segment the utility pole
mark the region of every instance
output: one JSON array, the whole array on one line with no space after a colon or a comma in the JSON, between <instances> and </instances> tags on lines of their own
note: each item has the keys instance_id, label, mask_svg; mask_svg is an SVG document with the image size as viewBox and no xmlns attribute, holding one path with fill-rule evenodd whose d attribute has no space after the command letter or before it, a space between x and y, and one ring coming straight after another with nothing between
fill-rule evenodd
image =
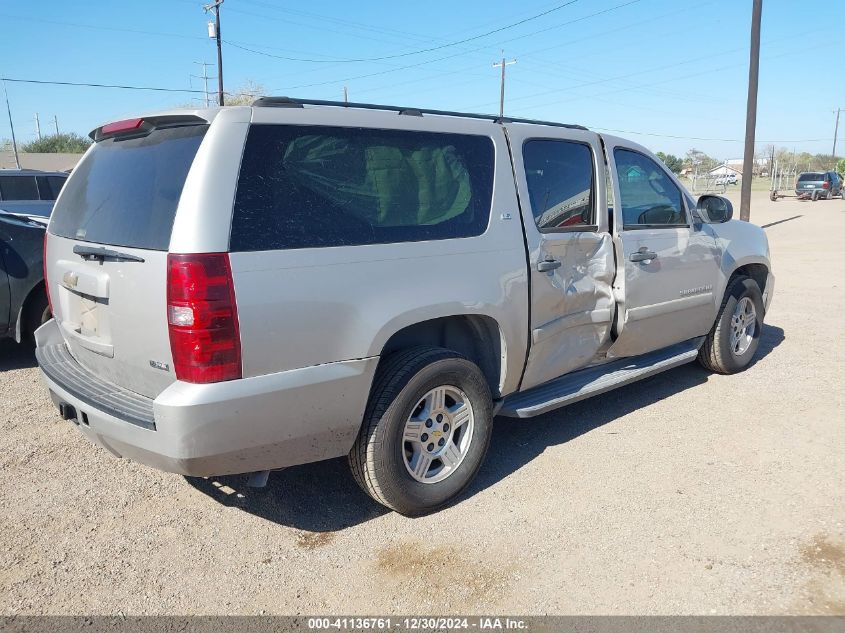
<instances>
[{"instance_id":1,"label":"utility pole","mask_svg":"<svg viewBox=\"0 0 845 633\"><path fill-rule=\"evenodd\" d=\"M501 62L494 63L492 67L501 67L500 97L500 105L499 118L504 118L505 79L506 74L505 69L507 65L512 65L517 63L516 59L508 61L507 62L504 56L504 51L502 51L502 57Z\"/></svg>"},{"instance_id":2,"label":"utility pole","mask_svg":"<svg viewBox=\"0 0 845 633\"><path fill-rule=\"evenodd\" d=\"M344 103L348 104L348 90L346 85L344 85L343 88Z\"/></svg>"},{"instance_id":3,"label":"utility pole","mask_svg":"<svg viewBox=\"0 0 845 633\"><path fill-rule=\"evenodd\" d=\"M35 113L35 117L36 131L38 139L41 140L42 137L41 132L39 117L38 113Z\"/></svg>"},{"instance_id":4,"label":"utility pole","mask_svg":"<svg viewBox=\"0 0 845 633\"><path fill-rule=\"evenodd\" d=\"M223 77L222 58L221 37L220 14L220 7L224 0L214 0L216 1L203 7L205 12L213 10L215 18L213 25L209 22L209 37L214 37L216 40L217 51L218 81L218 106L224 106Z\"/></svg>"},{"instance_id":5,"label":"utility pole","mask_svg":"<svg viewBox=\"0 0 845 633\"><path fill-rule=\"evenodd\" d=\"M833 144L832 156L833 164L834 169L836 165L836 148L838 132L838 127L841 108L837 108L836 113L836 119L834 135Z\"/></svg>"},{"instance_id":6,"label":"utility pole","mask_svg":"<svg viewBox=\"0 0 845 633\"><path fill-rule=\"evenodd\" d=\"M756 126L759 68L760 30L762 7L762 0L753 0L749 73L745 144L743 164L743 175L741 191L740 219L744 221L750 221L750 204L754 159L754 149Z\"/></svg>"},{"instance_id":7,"label":"utility pole","mask_svg":"<svg viewBox=\"0 0 845 633\"><path fill-rule=\"evenodd\" d=\"M57 115L54 115L55 134L58 135L59 135L59 130L57 118Z\"/></svg>"},{"instance_id":8,"label":"utility pole","mask_svg":"<svg viewBox=\"0 0 845 633\"><path fill-rule=\"evenodd\" d=\"M6 86L4 80L3 84L5 97L11 132L12 142L15 161L17 169L21 169L21 165L19 159L14 128Z\"/></svg>"},{"instance_id":9,"label":"utility pole","mask_svg":"<svg viewBox=\"0 0 845 633\"><path fill-rule=\"evenodd\" d=\"M205 103L206 108L210 107L208 84L207 66L210 65L206 62L202 61L203 62L194 62L194 63L202 66L203 72L203 76L190 75L203 80Z\"/></svg>"}]
</instances>

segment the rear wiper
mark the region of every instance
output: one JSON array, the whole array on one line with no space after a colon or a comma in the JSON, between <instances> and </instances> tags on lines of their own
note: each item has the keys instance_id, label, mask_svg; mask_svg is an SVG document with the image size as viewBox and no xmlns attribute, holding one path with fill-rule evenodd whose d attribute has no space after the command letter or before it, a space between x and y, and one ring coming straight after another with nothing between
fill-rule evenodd
<instances>
[{"instance_id":1,"label":"rear wiper","mask_svg":"<svg viewBox=\"0 0 845 633\"><path fill-rule=\"evenodd\" d=\"M73 248L73 253L78 255L87 261L96 259L102 262L107 259L116 261L145 262L143 258L134 255L100 247L91 247L76 245Z\"/></svg>"}]
</instances>

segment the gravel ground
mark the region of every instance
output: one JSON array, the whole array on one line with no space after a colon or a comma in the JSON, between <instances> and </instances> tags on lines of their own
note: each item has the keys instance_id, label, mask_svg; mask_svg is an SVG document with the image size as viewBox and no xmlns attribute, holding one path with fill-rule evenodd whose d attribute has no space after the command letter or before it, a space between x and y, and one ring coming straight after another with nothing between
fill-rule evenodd
<instances>
[{"instance_id":1,"label":"gravel ground","mask_svg":"<svg viewBox=\"0 0 845 633\"><path fill-rule=\"evenodd\" d=\"M453 613L580 614L845 614L845 459L843 346L845 201L771 203L755 192L754 220L767 226L778 281L756 363L740 376L715 376L692 364L531 421L497 420L491 451L477 481L459 503L433 516L412 520L383 510L356 488L342 459L275 472L266 490L245 489L243 477L191 481L115 458L88 442L53 409L28 349L0 344L0 614Z\"/></svg>"}]
</instances>

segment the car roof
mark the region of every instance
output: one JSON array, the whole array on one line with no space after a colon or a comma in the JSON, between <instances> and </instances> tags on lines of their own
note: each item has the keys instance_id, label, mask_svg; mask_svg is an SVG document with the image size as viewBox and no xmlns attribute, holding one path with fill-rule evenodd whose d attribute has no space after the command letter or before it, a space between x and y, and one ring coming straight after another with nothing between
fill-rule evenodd
<instances>
[{"instance_id":1,"label":"car roof","mask_svg":"<svg viewBox=\"0 0 845 633\"><path fill-rule=\"evenodd\" d=\"M395 106L391 105L295 98L282 96L280 97L261 97L252 102L252 107L302 108L306 105L322 107L331 107L343 109L359 109L395 112L401 115L416 116L430 115L480 119L501 123L522 123L585 130L589 129L581 125L539 120L508 117L501 117L494 115L430 109L424 108Z\"/></svg>"},{"instance_id":2,"label":"car roof","mask_svg":"<svg viewBox=\"0 0 845 633\"><path fill-rule=\"evenodd\" d=\"M32 169L4 169L0 169L0 177L5 176L28 176L56 176L69 177L68 173L60 171L47 171Z\"/></svg>"}]
</instances>

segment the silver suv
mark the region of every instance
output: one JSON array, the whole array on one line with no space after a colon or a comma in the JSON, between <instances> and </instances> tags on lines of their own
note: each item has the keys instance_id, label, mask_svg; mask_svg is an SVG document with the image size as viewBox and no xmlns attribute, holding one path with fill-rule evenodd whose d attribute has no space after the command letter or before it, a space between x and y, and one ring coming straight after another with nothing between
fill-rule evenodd
<instances>
[{"instance_id":1,"label":"silver suv","mask_svg":"<svg viewBox=\"0 0 845 633\"><path fill-rule=\"evenodd\" d=\"M374 499L408 516L430 512L449 502L471 482L487 452L494 416L531 417L694 360L719 373L732 373L747 367L755 352L774 285L765 234L755 225L731 220L732 208L725 198L703 195L697 202L651 152L634 143L576 126L407 108L264 98L249 107L167 112L103 125L92 132L94 142L62 191L49 225L45 258L54 319L37 330L37 355L46 384L63 417L108 451L164 470L195 476L249 473L259 482L273 469L347 455L356 480Z\"/></svg>"}]
</instances>

